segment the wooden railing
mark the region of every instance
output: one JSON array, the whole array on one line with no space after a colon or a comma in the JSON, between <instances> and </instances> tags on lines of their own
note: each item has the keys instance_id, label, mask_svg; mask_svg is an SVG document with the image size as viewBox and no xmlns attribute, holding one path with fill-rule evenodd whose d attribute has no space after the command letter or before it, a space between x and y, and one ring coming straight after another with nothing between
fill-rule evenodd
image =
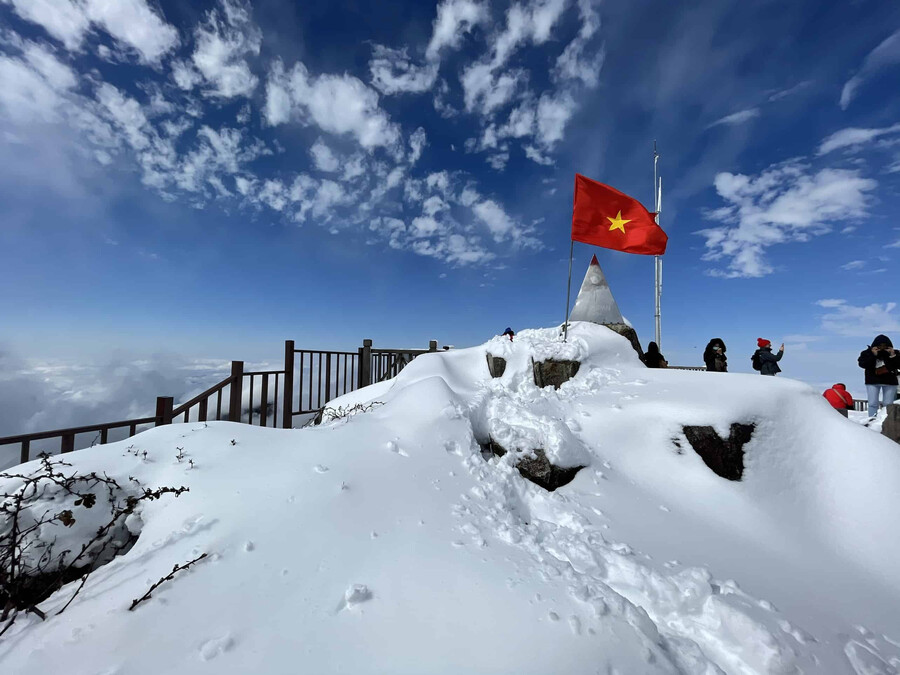
<instances>
[{"instance_id":1,"label":"wooden railing","mask_svg":"<svg viewBox=\"0 0 900 675\"><path fill-rule=\"evenodd\" d=\"M437 341L431 340L427 350L393 349L373 348L371 339L366 339L356 352L296 349L293 341L285 341L284 393L281 427L292 428L294 416L315 414L332 400L349 392L395 376L416 357L437 350Z\"/></svg>"},{"instance_id":2,"label":"wooden railing","mask_svg":"<svg viewBox=\"0 0 900 675\"><path fill-rule=\"evenodd\" d=\"M231 375L176 407L172 396L157 397L155 416L1 437L0 447L18 444L20 448L20 463L27 462L37 452L66 453L76 450L76 437L93 434L89 445L109 443L111 430L127 429L127 438L152 426L160 426L178 422L202 422L222 420L266 426L292 428L295 415L314 415L331 400L364 386L393 377L419 355L437 351L437 341L430 341L428 350L390 349L373 349L371 340L366 339L357 352L295 349L293 340L285 341L285 366L283 370L244 371L244 361L231 361ZM33 448L33 442L59 439L58 447ZM249 390L245 413L243 392ZM295 411L294 400L299 405Z\"/></svg>"}]
</instances>

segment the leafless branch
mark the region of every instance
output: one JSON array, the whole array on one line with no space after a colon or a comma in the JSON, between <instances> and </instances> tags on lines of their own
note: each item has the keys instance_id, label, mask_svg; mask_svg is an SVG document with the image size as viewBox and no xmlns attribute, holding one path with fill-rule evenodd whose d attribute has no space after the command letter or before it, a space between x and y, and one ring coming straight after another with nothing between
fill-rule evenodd
<instances>
[{"instance_id":1,"label":"leafless branch","mask_svg":"<svg viewBox=\"0 0 900 675\"><path fill-rule=\"evenodd\" d=\"M161 578L151 586L145 594L140 598L133 600L128 611L133 611L140 603L149 599L152 597L152 592L166 581L172 580L179 571L185 570L201 560L207 557L208 553L203 553L202 555L182 565L176 564L173 568L172 572Z\"/></svg>"}]
</instances>

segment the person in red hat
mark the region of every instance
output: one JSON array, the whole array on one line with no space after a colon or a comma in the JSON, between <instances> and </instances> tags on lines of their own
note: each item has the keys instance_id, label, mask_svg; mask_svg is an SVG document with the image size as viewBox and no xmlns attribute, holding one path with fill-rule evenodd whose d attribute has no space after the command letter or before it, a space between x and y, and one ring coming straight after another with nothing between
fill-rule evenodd
<instances>
[{"instance_id":1,"label":"person in red hat","mask_svg":"<svg viewBox=\"0 0 900 675\"><path fill-rule=\"evenodd\" d=\"M844 383L836 383L822 394L834 409L841 410L854 410L853 396L846 390Z\"/></svg>"},{"instance_id":2,"label":"person in red hat","mask_svg":"<svg viewBox=\"0 0 900 675\"><path fill-rule=\"evenodd\" d=\"M763 375L773 376L781 371L778 362L782 358L784 351L784 344L782 343L777 354L772 354L771 341L763 338L758 338L757 342L758 348L751 358L753 368L758 371Z\"/></svg>"}]
</instances>

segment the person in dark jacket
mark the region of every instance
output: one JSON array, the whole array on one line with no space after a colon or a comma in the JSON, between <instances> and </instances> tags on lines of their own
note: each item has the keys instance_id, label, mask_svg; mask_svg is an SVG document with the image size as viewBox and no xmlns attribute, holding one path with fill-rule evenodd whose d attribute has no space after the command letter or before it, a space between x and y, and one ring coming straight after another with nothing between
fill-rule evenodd
<instances>
[{"instance_id":1,"label":"person in dark jacket","mask_svg":"<svg viewBox=\"0 0 900 675\"><path fill-rule=\"evenodd\" d=\"M868 414L870 419L875 417L878 410L880 392L882 404L886 406L894 402L897 393L898 383L897 373L900 368L900 354L893 347L891 340L886 335L879 335L873 340L871 345L861 352L858 361L858 365L865 370L865 380L868 402Z\"/></svg>"},{"instance_id":2,"label":"person in dark jacket","mask_svg":"<svg viewBox=\"0 0 900 675\"><path fill-rule=\"evenodd\" d=\"M712 338L706 346L703 356L704 361L709 372L727 372L727 366L726 347L723 341L719 338Z\"/></svg>"},{"instance_id":3,"label":"person in dark jacket","mask_svg":"<svg viewBox=\"0 0 900 675\"><path fill-rule=\"evenodd\" d=\"M832 407L838 410L854 410L854 403L852 395L846 390L846 386L842 383L837 383L823 393L823 395Z\"/></svg>"},{"instance_id":4,"label":"person in dark jacket","mask_svg":"<svg viewBox=\"0 0 900 675\"><path fill-rule=\"evenodd\" d=\"M659 348L656 342L650 342L647 351L640 357L642 362L649 368L662 368L667 367L668 364L663 355L660 353Z\"/></svg>"},{"instance_id":5,"label":"person in dark jacket","mask_svg":"<svg viewBox=\"0 0 900 675\"><path fill-rule=\"evenodd\" d=\"M758 348L757 352L760 365L760 374L773 376L782 371L778 364L782 357L784 352L784 344L782 343L777 354L772 354L771 343L768 339L758 338Z\"/></svg>"}]
</instances>

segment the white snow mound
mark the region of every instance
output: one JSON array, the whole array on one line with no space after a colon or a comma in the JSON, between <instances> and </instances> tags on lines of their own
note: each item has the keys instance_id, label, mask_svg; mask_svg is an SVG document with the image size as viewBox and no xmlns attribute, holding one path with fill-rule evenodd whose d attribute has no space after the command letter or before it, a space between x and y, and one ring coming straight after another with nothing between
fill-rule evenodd
<instances>
[{"instance_id":1,"label":"white snow mound","mask_svg":"<svg viewBox=\"0 0 900 675\"><path fill-rule=\"evenodd\" d=\"M626 339L603 327L578 321L563 344L556 329L529 330L473 348L421 355L394 379L332 401L335 409L369 402L370 410L304 430L274 430L222 422L163 426L127 440L66 455L74 471L103 471L124 482L132 475L148 486L189 486L189 494L144 504L140 537L132 550L96 571L64 614L53 616L79 585L73 582L40 605L49 619L23 614L0 640L0 673L52 672L65 663L66 674L261 673L513 673L520 675L619 673L897 673L900 661L900 447L836 414L818 393L795 381L746 375L644 369ZM729 482L710 471L684 438L682 425L712 425L725 438L734 422L757 425L745 449L743 481ZM571 483L551 493L523 479L515 468L516 452L485 461L478 446L490 437L512 451L540 448L559 466L585 466ZM531 362L549 358L580 360L579 374L556 390L534 386ZM127 606L174 567L206 552L210 556L164 584L131 613ZM502 378L489 377L486 353L508 360ZM148 456L124 452L132 443ZM70 531L59 527L60 545Z\"/></svg>"}]
</instances>

